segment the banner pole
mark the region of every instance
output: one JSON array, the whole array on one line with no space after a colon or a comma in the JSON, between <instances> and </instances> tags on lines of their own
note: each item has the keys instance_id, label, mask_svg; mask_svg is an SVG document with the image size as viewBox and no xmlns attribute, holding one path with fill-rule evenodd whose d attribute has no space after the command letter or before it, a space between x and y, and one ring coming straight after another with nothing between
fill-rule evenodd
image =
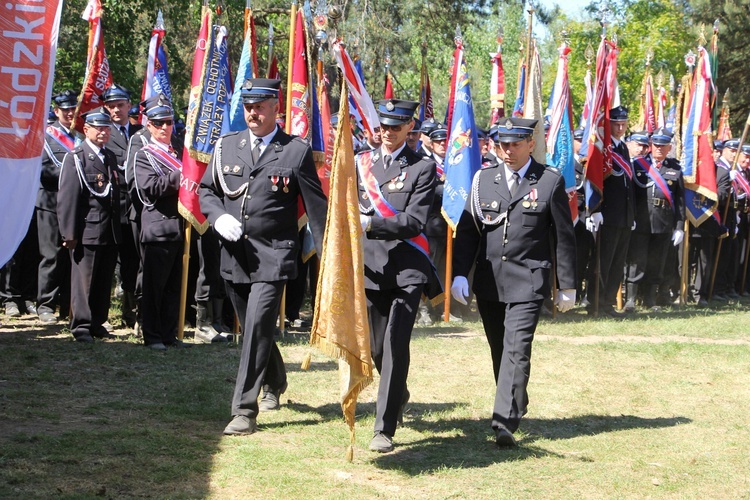
<instances>
[{"instance_id":1,"label":"banner pole","mask_svg":"<svg viewBox=\"0 0 750 500\"><path fill-rule=\"evenodd\" d=\"M451 296L450 289L452 281L452 269L453 247L453 230L450 224L447 228L446 255L445 272L445 286L446 288L444 296L444 316L443 318L446 323L450 321L450 312Z\"/></svg>"},{"instance_id":2,"label":"banner pole","mask_svg":"<svg viewBox=\"0 0 750 500\"><path fill-rule=\"evenodd\" d=\"M688 297L688 281L690 265L689 250L689 240L690 222L686 218L684 225L684 230L683 251L681 273L681 282L680 295L681 305L687 305Z\"/></svg>"},{"instance_id":3,"label":"banner pole","mask_svg":"<svg viewBox=\"0 0 750 500\"><path fill-rule=\"evenodd\" d=\"M184 333L186 310L186 301L190 252L190 244L192 229L192 224L185 220L184 244L182 260L182 270L180 294L179 313L177 335L178 340L182 340L184 337Z\"/></svg>"}]
</instances>

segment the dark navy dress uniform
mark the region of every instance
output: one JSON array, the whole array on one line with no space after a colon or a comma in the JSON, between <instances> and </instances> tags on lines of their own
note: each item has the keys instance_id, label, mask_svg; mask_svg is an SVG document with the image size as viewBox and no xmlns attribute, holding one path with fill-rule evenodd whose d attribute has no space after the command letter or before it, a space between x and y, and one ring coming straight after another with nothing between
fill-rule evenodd
<instances>
[{"instance_id":1,"label":"dark navy dress uniform","mask_svg":"<svg viewBox=\"0 0 750 500\"><path fill-rule=\"evenodd\" d=\"M142 295L140 305L141 329L145 345L159 344L170 345L175 343L177 333L184 236L184 220L178 212L178 199L181 176L180 170L173 169L161 162L146 149L142 148L135 156L134 165L134 176L136 185L145 203L141 215L140 241L142 246L143 271L142 280ZM152 162L159 165L155 169Z\"/></svg>"},{"instance_id":2,"label":"dark navy dress uniform","mask_svg":"<svg viewBox=\"0 0 750 500\"><path fill-rule=\"evenodd\" d=\"M543 300L549 297L553 285L559 289L576 289L576 242L564 180L558 171L536 162L532 159L513 196L509 191L504 164L497 160L476 173L469 198L458 225L453 258L454 276L466 276L473 262L475 266L473 289L491 351L494 375L497 384L492 423L493 428L515 432L528 405L527 387L530 371L531 346ZM556 277L551 273L556 260Z\"/></svg>"},{"instance_id":3,"label":"dark navy dress uniform","mask_svg":"<svg viewBox=\"0 0 750 500\"><path fill-rule=\"evenodd\" d=\"M616 301L616 296L624 275L624 266L629 246L629 242L635 215L635 203L633 182L628 173L613 163L612 173L604 180L602 202L600 209L603 219L600 229L600 268L599 311L610 312ZM618 144L613 145L613 151L620 154L626 162L630 163L630 157L625 142L612 140Z\"/></svg>"},{"instance_id":4,"label":"dark navy dress uniform","mask_svg":"<svg viewBox=\"0 0 750 500\"><path fill-rule=\"evenodd\" d=\"M649 156L644 159L651 163L659 172L665 181L673 202L671 204L666 195L638 164L634 162L635 182L643 193L647 208L646 219L637 221L637 226L631 237L631 251L633 256L628 273L628 279L637 284L642 284L650 287L643 290L645 298L644 303L647 307L655 306L655 287L661 284L663 280L672 239L675 230L684 228L685 213L684 186L680 164L675 159L669 158L655 165L653 159Z\"/></svg>"},{"instance_id":5,"label":"dark navy dress uniform","mask_svg":"<svg viewBox=\"0 0 750 500\"><path fill-rule=\"evenodd\" d=\"M731 163L721 156L716 163L717 167L717 187L719 202L717 210L722 218L722 224L728 229L728 235L722 243L714 284L713 296L720 298L728 294L733 295L737 272L738 249L737 231L737 199L730 173L732 167ZM738 148L739 141L731 140L725 143L724 148Z\"/></svg>"},{"instance_id":6,"label":"dark navy dress uniform","mask_svg":"<svg viewBox=\"0 0 750 500\"><path fill-rule=\"evenodd\" d=\"M301 139L289 135L277 128L255 163L252 156L255 139L248 131L229 133L219 140L200 186L200 207L213 228L222 215L229 214L239 221L242 227L242 235L238 241L221 240L221 276L226 282L228 295L238 316L243 335L242 353L232 403L232 416L255 419L259 411L258 399L263 383L279 388L279 383L267 369L272 351L276 353L278 370L283 371L283 360L273 340L284 283L297 277L297 256L300 251L298 232L298 202L301 197L308 216L317 251L321 251L327 211L327 201L317 174L310 146ZM278 80L254 79L242 87L243 102L258 102L278 95ZM267 97L262 91L272 84L275 89ZM245 432L254 432L254 425Z\"/></svg>"},{"instance_id":7,"label":"dark navy dress uniform","mask_svg":"<svg viewBox=\"0 0 750 500\"><path fill-rule=\"evenodd\" d=\"M45 134L45 145L42 160L41 182L36 203L36 214L40 259L38 271L37 302L37 314L42 315L53 315L57 307L60 306L61 317L66 316L70 303L70 262L68 250L62 247L57 214L57 200L60 172L65 155L71 152L50 134L60 135L74 143L81 140L80 134L64 128L58 120L48 127L55 129ZM73 91L66 91L54 97L56 105L62 109L77 106L77 97Z\"/></svg>"},{"instance_id":8,"label":"dark navy dress uniform","mask_svg":"<svg viewBox=\"0 0 750 500\"><path fill-rule=\"evenodd\" d=\"M108 337L106 329L102 325L106 322L110 304L111 286L117 255L117 245L120 241L119 175L114 154L105 148L101 150L103 162L87 140L65 157L61 173L57 204L60 232L64 241L77 240L76 248L70 250L71 270L71 296L72 316L70 330L77 340L91 340L87 337Z\"/></svg>"},{"instance_id":9,"label":"dark navy dress uniform","mask_svg":"<svg viewBox=\"0 0 750 500\"><path fill-rule=\"evenodd\" d=\"M383 194L383 198L398 212L393 217L380 217L375 214L363 185L359 187L362 213L373 217L364 242L365 288L368 305L371 352L375 366L380 375L374 430L393 438L402 405L408 397L406 385L410 362L409 344L421 297L427 285L436 278L429 257L406 241L421 234L426 226L435 191L436 178L434 162L419 155L405 145L392 160L389 167L385 169L383 149L376 150L372 155L372 172Z\"/></svg>"}]
</instances>

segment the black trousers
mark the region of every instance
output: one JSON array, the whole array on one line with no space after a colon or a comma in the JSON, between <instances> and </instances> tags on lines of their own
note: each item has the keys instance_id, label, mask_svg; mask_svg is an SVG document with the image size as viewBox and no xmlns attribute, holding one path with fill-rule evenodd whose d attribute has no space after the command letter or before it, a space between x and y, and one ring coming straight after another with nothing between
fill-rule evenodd
<instances>
[{"instance_id":1,"label":"black trousers","mask_svg":"<svg viewBox=\"0 0 750 500\"><path fill-rule=\"evenodd\" d=\"M273 338L279 311L280 301L285 281L275 281L273 282L258 282L250 284L240 284L227 282L227 294L237 314L243 334L241 358L232 401L232 416L241 415L256 418L258 413L258 398L263 384L273 387L283 387L286 383L286 375L282 356Z\"/></svg>"},{"instance_id":2,"label":"black trousers","mask_svg":"<svg viewBox=\"0 0 750 500\"><path fill-rule=\"evenodd\" d=\"M717 238L703 235L697 237L691 237L690 246L690 268L695 274L695 278L693 284L693 293L696 300L703 299L707 300L713 265L714 252Z\"/></svg>"},{"instance_id":3,"label":"black trousers","mask_svg":"<svg viewBox=\"0 0 750 500\"><path fill-rule=\"evenodd\" d=\"M531 347L543 300L520 303L506 303L482 300L477 296L477 304L491 352L493 367L496 383L496 392L493 412L492 425L494 429L503 426L513 433L517 430L521 419L527 412L528 400L527 387L530 375Z\"/></svg>"},{"instance_id":4,"label":"black trousers","mask_svg":"<svg viewBox=\"0 0 750 500\"><path fill-rule=\"evenodd\" d=\"M183 242L155 242L143 244L143 270L142 297L140 305L143 337L146 345L158 343L171 344L175 342L179 317L179 311Z\"/></svg>"},{"instance_id":5,"label":"black trousers","mask_svg":"<svg viewBox=\"0 0 750 500\"><path fill-rule=\"evenodd\" d=\"M12 257L0 270L0 304L15 302L23 313L25 310L25 301L35 301L37 294L37 271L39 264L39 255L37 239L37 231L35 218L32 218L27 233Z\"/></svg>"},{"instance_id":6,"label":"black trousers","mask_svg":"<svg viewBox=\"0 0 750 500\"><path fill-rule=\"evenodd\" d=\"M102 325L107 319L110 305L111 285L117 258L117 250L115 245L83 245L79 243L76 248L70 251L71 271L71 301L72 309L70 329L75 338L87 334L97 338L107 333Z\"/></svg>"},{"instance_id":7,"label":"black trousers","mask_svg":"<svg viewBox=\"0 0 750 500\"><path fill-rule=\"evenodd\" d=\"M37 209L36 214L39 245L39 251L41 258L38 269L37 313L49 312L53 314L59 304L61 311L61 317L68 310L70 302L70 268L71 264L69 251L61 245L61 239L57 214L53 212Z\"/></svg>"},{"instance_id":8,"label":"black trousers","mask_svg":"<svg viewBox=\"0 0 750 500\"><path fill-rule=\"evenodd\" d=\"M131 293L135 293L137 277L140 265L140 259L137 247L138 244L134 237L130 224L123 224L121 228L122 241L118 246L118 258L120 277L123 291Z\"/></svg>"},{"instance_id":9,"label":"black trousers","mask_svg":"<svg viewBox=\"0 0 750 500\"><path fill-rule=\"evenodd\" d=\"M583 220L579 220L575 227L576 247L577 295L579 299L583 297L583 282L592 276L592 268L594 264L594 256L595 245L594 238L591 232L587 230ZM589 280L586 289L591 290L594 284ZM594 300L592 295L591 300Z\"/></svg>"},{"instance_id":10,"label":"black trousers","mask_svg":"<svg viewBox=\"0 0 750 500\"><path fill-rule=\"evenodd\" d=\"M379 431L391 436L395 434L398 415L405 394L410 361L410 340L424 286L419 284L387 290L366 290L370 331L370 342L372 359L380 375L376 409L376 416L374 430Z\"/></svg>"},{"instance_id":11,"label":"black trousers","mask_svg":"<svg viewBox=\"0 0 750 500\"><path fill-rule=\"evenodd\" d=\"M714 287L713 295L730 293L734 291L734 287L738 272L739 247L738 240L733 233L722 240L721 250L718 262Z\"/></svg>"},{"instance_id":12,"label":"black trousers","mask_svg":"<svg viewBox=\"0 0 750 500\"><path fill-rule=\"evenodd\" d=\"M195 298L196 302L206 302L212 299L224 298L225 294L225 289L223 281L220 274L220 248L218 238L213 231L213 229L209 229L202 235L198 238L197 243L199 262L199 267L198 276L196 283ZM221 316L221 311L213 311L217 319Z\"/></svg>"},{"instance_id":13,"label":"black trousers","mask_svg":"<svg viewBox=\"0 0 750 500\"><path fill-rule=\"evenodd\" d=\"M647 285L660 285L664 279L665 267L671 242L671 235L666 233L659 234L632 232L629 246L626 278L626 282Z\"/></svg>"},{"instance_id":14,"label":"black trousers","mask_svg":"<svg viewBox=\"0 0 750 500\"><path fill-rule=\"evenodd\" d=\"M603 224L600 228L600 275L599 306L601 310L615 305L617 293L624 276L624 268L631 232L630 228L607 226Z\"/></svg>"}]
</instances>

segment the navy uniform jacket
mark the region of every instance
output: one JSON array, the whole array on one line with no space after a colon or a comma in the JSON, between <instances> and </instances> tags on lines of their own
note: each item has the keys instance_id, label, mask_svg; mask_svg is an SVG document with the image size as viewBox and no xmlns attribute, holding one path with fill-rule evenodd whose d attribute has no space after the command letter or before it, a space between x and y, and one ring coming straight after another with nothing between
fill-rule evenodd
<instances>
[{"instance_id":1,"label":"navy uniform jacket","mask_svg":"<svg viewBox=\"0 0 750 500\"><path fill-rule=\"evenodd\" d=\"M142 127L130 136L127 153L125 167L125 177L130 201L127 215L129 220L135 222L140 220L140 216L143 205L135 189L134 176L133 177L134 167L135 155L142 147L150 142L151 135L146 127ZM171 145L180 155L183 150L183 143L173 134L171 137Z\"/></svg>"},{"instance_id":2,"label":"navy uniform jacket","mask_svg":"<svg viewBox=\"0 0 750 500\"><path fill-rule=\"evenodd\" d=\"M41 183L39 189L36 202L36 208L47 211L56 212L57 204L57 196L61 164L68 150L57 141L45 133L44 138L46 143L42 157ZM61 126L59 120L50 125L50 126L59 130L66 135L67 133L64 128ZM71 131L74 135L70 136L74 141L77 134L75 131Z\"/></svg>"},{"instance_id":3,"label":"navy uniform jacket","mask_svg":"<svg viewBox=\"0 0 750 500\"><path fill-rule=\"evenodd\" d=\"M442 214L442 205L445 180L440 178L436 172L436 181L435 194L425 230L425 234L432 238L441 238L445 239L447 236L447 223ZM434 152L428 159L435 161ZM445 157L444 161L448 159Z\"/></svg>"},{"instance_id":4,"label":"navy uniform jacket","mask_svg":"<svg viewBox=\"0 0 750 500\"><path fill-rule=\"evenodd\" d=\"M436 282L429 257L406 241L424 232L434 197L436 185L435 163L405 146L385 171L381 149L372 151L372 172L385 199L398 213L391 217L381 217L376 215L360 178L359 193L361 213L372 216L371 228L366 233L367 240L364 245L365 279L365 288L373 290L388 290L407 286L432 283L432 290L428 295L432 298L441 292L435 288ZM393 182L397 178L404 185L400 189ZM356 159L361 162L361 154ZM395 189L389 188L392 183Z\"/></svg>"},{"instance_id":5,"label":"navy uniform jacket","mask_svg":"<svg viewBox=\"0 0 750 500\"><path fill-rule=\"evenodd\" d=\"M59 229L63 240L77 240L80 245L113 245L120 242L119 174L114 153L105 148L102 152L105 158L104 164L85 140L81 145L65 156L61 172L57 202ZM107 196L98 196L92 193L105 193L107 184L111 184L111 189ZM74 156L80 160L81 174L77 169Z\"/></svg>"},{"instance_id":6,"label":"navy uniform jacket","mask_svg":"<svg viewBox=\"0 0 750 500\"><path fill-rule=\"evenodd\" d=\"M603 198L600 209L603 219L603 224L611 227L630 228L632 227L635 215L633 182L626 173L613 164L613 172L604 180L603 189ZM626 162L630 163L630 155L624 142L620 141L618 145L613 147L613 150L618 153L624 158Z\"/></svg>"},{"instance_id":7,"label":"navy uniform jacket","mask_svg":"<svg viewBox=\"0 0 750 500\"><path fill-rule=\"evenodd\" d=\"M290 280L297 277L297 256L299 251L298 212L298 199L302 198L318 254L321 254L327 211L327 200L318 177L310 147L304 140L289 135L277 128L277 132L260 157L256 165L252 165L251 152L252 146L248 131L230 133L221 137L200 185L200 207L212 226L221 215L228 213L241 222L244 231L239 241L229 242L221 239L221 275L226 280L240 285L262 281ZM229 192L238 191L237 195L227 194L221 184L222 176ZM289 180L284 190L284 179ZM278 178L275 185L271 180Z\"/></svg>"},{"instance_id":8,"label":"navy uniform jacket","mask_svg":"<svg viewBox=\"0 0 750 500\"><path fill-rule=\"evenodd\" d=\"M178 201L181 176L181 170L174 170L163 164L144 147L134 154L134 184L138 194L145 204L141 211L141 221L140 242L145 243L168 242L178 242L183 240L183 234L184 220L178 212ZM159 170L155 169L152 161L156 164Z\"/></svg>"},{"instance_id":9,"label":"navy uniform jacket","mask_svg":"<svg viewBox=\"0 0 750 500\"><path fill-rule=\"evenodd\" d=\"M664 179L671 194L674 206L670 205L661 189L655 184L644 170L634 162L636 183L645 186L637 189L642 191L647 209L647 219L637 221L636 231L654 234L671 234L676 229L683 229L685 216L684 184L680 165L678 161L671 158L666 158L658 170ZM653 159L649 155L646 160L653 164Z\"/></svg>"},{"instance_id":10,"label":"navy uniform jacket","mask_svg":"<svg viewBox=\"0 0 750 500\"><path fill-rule=\"evenodd\" d=\"M633 184L634 192L634 218L636 225L635 232L643 233L647 234L651 232L650 227L650 218L649 195L648 190L651 189L649 183L652 182L646 171L637 165L637 158L631 161L634 174ZM650 164L653 162L650 153L642 157Z\"/></svg>"},{"instance_id":11,"label":"navy uniform jacket","mask_svg":"<svg viewBox=\"0 0 750 500\"><path fill-rule=\"evenodd\" d=\"M564 180L557 170L548 168L532 159L531 163L514 196L510 197L503 163L495 161L475 174L473 187L457 228L453 261L454 276L468 276L472 263L476 262L473 289L477 297L489 301L513 303L541 300L550 296L551 288L550 278L553 258L552 249L555 243L557 280L556 289L576 289L576 242ZM507 222L494 225L483 224L476 215L475 202L477 195L480 209L484 217L495 219L507 213ZM532 190L536 190L536 207L532 201Z\"/></svg>"},{"instance_id":12,"label":"navy uniform jacket","mask_svg":"<svg viewBox=\"0 0 750 500\"><path fill-rule=\"evenodd\" d=\"M716 164L716 170L717 192L719 202L717 210L722 220L722 224L728 228L730 237L734 237L734 230L736 226L736 199L730 175L731 165L732 164L720 157ZM725 209L728 202L728 209L726 212L726 217L724 217Z\"/></svg>"},{"instance_id":13,"label":"navy uniform jacket","mask_svg":"<svg viewBox=\"0 0 750 500\"><path fill-rule=\"evenodd\" d=\"M115 154L117 161L118 168L120 171L120 202L121 206L120 213L122 224L128 224L128 213L130 209L130 203L125 170L129 149L129 140L124 137L120 131L118 124L110 124L110 138L106 146L109 149ZM128 129L130 137L142 127L141 125L130 125Z\"/></svg>"}]
</instances>

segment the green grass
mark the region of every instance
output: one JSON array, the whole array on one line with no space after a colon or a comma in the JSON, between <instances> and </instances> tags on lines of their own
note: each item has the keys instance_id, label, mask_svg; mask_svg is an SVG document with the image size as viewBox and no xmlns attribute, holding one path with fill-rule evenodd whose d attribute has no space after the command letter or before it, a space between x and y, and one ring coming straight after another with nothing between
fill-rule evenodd
<instances>
[{"instance_id":1,"label":"green grass","mask_svg":"<svg viewBox=\"0 0 750 500\"><path fill-rule=\"evenodd\" d=\"M579 310L539 324L533 352L529 411L519 430L520 447L510 450L495 449L489 424L494 391L489 353L480 324L440 325L414 330L409 388L412 396L393 454L377 455L367 450L374 419L375 383L360 396L354 462L344 461L349 437L339 409L336 363L314 351L310 371L300 371L300 362L310 350L306 334L289 334L280 343L288 368L289 390L282 397L282 410L259 416L260 433L244 437L225 437L220 433L230 418L229 405L239 358L239 346L203 346L161 354L148 351L123 332L118 340L79 346L62 327L44 328L30 320L10 320L0 327L0 498L255 498L369 498L459 498L750 497L750 423L750 342L747 335L750 316L744 304L706 310L675 310L652 316L641 314L628 321L592 320Z\"/></svg>"}]
</instances>

